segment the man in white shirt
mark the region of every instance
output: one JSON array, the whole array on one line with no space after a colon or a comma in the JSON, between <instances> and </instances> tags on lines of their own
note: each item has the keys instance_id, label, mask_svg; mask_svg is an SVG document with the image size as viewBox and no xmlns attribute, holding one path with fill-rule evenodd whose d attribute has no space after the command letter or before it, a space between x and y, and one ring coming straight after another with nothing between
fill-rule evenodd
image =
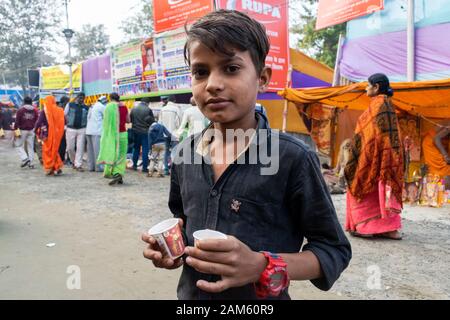
<instances>
[{"instance_id":1,"label":"man in white shirt","mask_svg":"<svg viewBox=\"0 0 450 320\"><path fill-rule=\"evenodd\" d=\"M100 147L100 142L102 130L103 117L107 102L106 96L101 96L98 100L89 110L88 115L86 131L87 150L88 156L88 170L92 172L96 171L101 172L103 167L96 165L96 161L99 153Z\"/></svg>"},{"instance_id":2,"label":"man in white shirt","mask_svg":"<svg viewBox=\"0 0 450 320\"><path fill-rule=\"evenodd\" d=\"M159 114L159 120L158 122L165 126L169 132L175 132L180 127L182 114L180 107L176 103L175 97L173 95L169 96L162 96L161 98L163 106ZM164 160L164 170L166 175L170 174L169 173L169 162L171 151L179 142L175 140L170 141L172 142L167 142Z\"/></svg>"},{"instance_id":3,"label":"man in white shirt","mask_svg":"<svg viewBox=\"0 0 450 320\"><path fill-rule=\"evenodd\" d=\"M205 128L208 122L206 118L201 112L197 106L195 101L192 96L190 102L192 106L187 109L183 112L183 115L181 123L177 131L176 132L176 136L181 140L191 135L196 134L202 132ZM187 130L186 135L182 134Z\"/></svg>"}]
</instances>

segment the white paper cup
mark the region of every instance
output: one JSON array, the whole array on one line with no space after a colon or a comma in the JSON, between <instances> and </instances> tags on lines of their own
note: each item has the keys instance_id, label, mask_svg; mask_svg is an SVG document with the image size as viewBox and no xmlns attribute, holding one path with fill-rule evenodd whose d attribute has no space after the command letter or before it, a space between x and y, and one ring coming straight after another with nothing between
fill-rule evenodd
<instances>
[{"instance_id":1,"label":"white paper cup","mask_svg":"<svg viewBox=\"0 0 450 320\"><path fill-rule=\"evenodd\" d=\"M148 234L155 238L158 244L161 249L163 256L168 256L173 259L175 259L183 255L185 247L180 226L179 225L179 220L175 218L171 218L173 219L168 219L161 222L149 229Z\"/></svg>"},{"instance_id":2,"label":"white paper cup","mask_svg":"<svg viewBox=\"0 0 450 320\"><path fill-rule=\"evenodd\" d=\"M193 236L196 242L199 240L218 239L227 239L227 235L218 231L207 229L202 230L194 231Z\"/></svg>"}]
</instances>

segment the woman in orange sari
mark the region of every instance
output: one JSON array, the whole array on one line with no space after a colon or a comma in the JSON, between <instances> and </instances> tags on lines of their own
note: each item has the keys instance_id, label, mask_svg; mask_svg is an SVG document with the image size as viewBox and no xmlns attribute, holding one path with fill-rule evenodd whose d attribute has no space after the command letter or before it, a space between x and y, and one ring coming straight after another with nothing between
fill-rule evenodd
<instances>
[{"instance_id":1,"label":"woman in orange sari","mask_svg":"<svg viewBox=\"0 0 450 320\"><path fill-rule=\"evenodd\" d=\"M345 176L348 184L347 201L346 230L355 236L365 237L381 237L400 240L401 236L399 231L401 227L402 193L404 169L402 148L399 133L398 120L390 98L393 94L388 78L382 74L374 74L369 79L366 91L371 100L369 107L359 118L351 146L351 156L345 168Z\"/></svg>"},{"instance_id":2,"label":"woman in orange sari","mask_svg":"<svg viewBox=\"0 0 450 320\"><path fill-rule=\"evenodd\" d=\"M65 120L64 115L64 110L56 105L56 100L54 96L47 96L45 99L44 108L39 117L35 129L38 136L43 142L42 154L43 160L43 165L46 175L61 175L63 164L59 154L59 148L64 131Z\"/></svg>"}]
</instances>

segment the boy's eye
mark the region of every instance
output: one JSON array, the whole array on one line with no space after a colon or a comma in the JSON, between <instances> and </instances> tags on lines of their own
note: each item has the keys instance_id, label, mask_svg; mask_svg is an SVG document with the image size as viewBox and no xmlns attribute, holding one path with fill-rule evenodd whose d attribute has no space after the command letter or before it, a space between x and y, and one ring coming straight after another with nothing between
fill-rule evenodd
<instances>
[{"instance_id":1,"label":"boy's eye","mask_svg":"<svg viewBox=\"0 0 450 320\"><path fill-rule=\"evenodd\" d=\"M226 66L226 72L229 73L234 73L238 71L239 71L240 67L236 65L228 65L230 66Z\"/></svg>"},{"instance_id":2,"label":"boy's eye","mask_svg":"<svg viewBox=\"0 0 450 320\"><path fill-rule=\"evenodd\" d=\"M208 72L206 69L195 69L193 70L192 71L192 75L196 77L197 78L205 76L209 73Z\"/></svg>"}]
</instances>

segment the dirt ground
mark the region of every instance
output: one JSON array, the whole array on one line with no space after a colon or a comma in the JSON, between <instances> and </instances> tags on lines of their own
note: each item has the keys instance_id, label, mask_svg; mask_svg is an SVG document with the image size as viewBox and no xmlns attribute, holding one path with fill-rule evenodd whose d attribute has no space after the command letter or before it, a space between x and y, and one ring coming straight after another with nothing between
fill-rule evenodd
<instances>
[{"instance_id":1,"label":"dirt ground","mask_svg":"<svg viewBox=\"0 0 450 320\"><path fill-rule=\"evenodd\" d=\"M18 157L15 150L7 148L5 141L0 141L0 299L176 299L176 287L180 270L170 271L157 269L141 255L145 245L140 239L141 233L157 222L171 216L167 206L169 178L148 178L136 172L128 172L123 187L110 187L99 173L79 173L67 168L63 177L45 177L40 166L33 170L20 168ZM289 291L293 299L450 299L450 278L448 274L450 263L450 205L438 209L434 208L406 206L402 216L404 239L400 241L351 238L353 257L351 264L329 292L323 292L317 289L309 282L293 282ZM340 221L344 222L345 206L345 196L332 196ZM80 271L80 289L67 289L73 274L73 266ZM49 247L50 242L56 245Z\"/></svg>"}]
</instances>

